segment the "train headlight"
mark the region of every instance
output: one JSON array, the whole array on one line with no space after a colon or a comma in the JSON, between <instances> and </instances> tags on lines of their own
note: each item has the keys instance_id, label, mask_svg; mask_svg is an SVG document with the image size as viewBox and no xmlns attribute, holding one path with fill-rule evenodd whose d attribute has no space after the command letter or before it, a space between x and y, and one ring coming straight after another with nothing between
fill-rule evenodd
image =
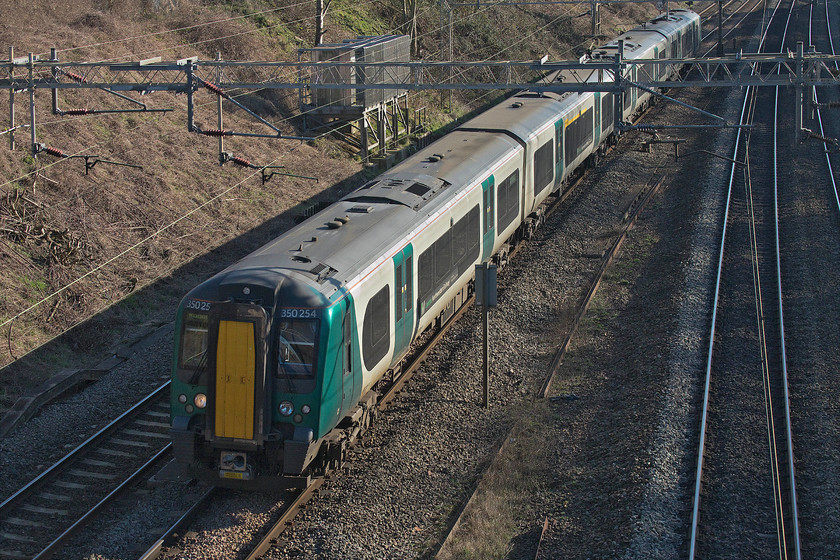
<instances>
[{"instance_id":1,"label":"train headlight","mask_svg":"<svg viewBox=\"0 0 840 560\"><path fill-rule=\"evenodd\" d=\"M194 411L194 407L191 404L187 404L185 407L185 411L190 414Z\"/></svg>"},{"instance_id":2,"label":"train headlight","mask_svg":"<svg viewBox=\"0 0 840 560\"><path fill-rule=\"evenodd\" d=\"M292 402L288 401L284 401L279 404L278 410L280 414L287 417L291 415L294 411L294 406Z\"/></svg>"},{"instance_id":3,"label":"train headlight","mask_svg":"<svg viewBox=\"0 0 840 560\"><path fill-rule=\"evenodd\" d=\"M197 393L194 399L195 406L200 409L206 408L207 403L207 396L202 393Z\"/></svg>"},{"instance_id":4,"label":"train headlight","mask_svg":"<svg viewBox=\"0 0 840 560\"><path fill-rule=\"evenodd\" d=\"M184 394L182 394L178 396L178 401L182 404L186 403L187 401L187 396Z\"/></svg>"},{"instance_id":5,"label":"train headlight","mask_svg":"<svg viewBox=\"0 0 840 560\"><path fill-rule=\"evenodd\" d=\"M302 422L303 418L304 417L300 414L296 414L293 418L294 422L298 423Z\"/></svg>"},{"instance_id":6,"label":"train headlight","mask_svg":"<svg viewBox=\"0 0 840 560\"><path fill-rule=\"evenodd\" d=\"M307 414L311 411L311 407L308 405L306 404L302 406L301 411L303 414Z\"/></svg>"}]
</instances>

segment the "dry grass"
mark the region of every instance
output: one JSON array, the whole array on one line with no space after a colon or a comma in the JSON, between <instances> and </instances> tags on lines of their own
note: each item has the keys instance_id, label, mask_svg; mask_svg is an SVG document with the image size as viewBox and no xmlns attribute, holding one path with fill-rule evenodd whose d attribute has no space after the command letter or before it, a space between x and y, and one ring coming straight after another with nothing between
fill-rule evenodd
<instances>
[{"instance_id":1,"label":"dry grass","mask_svg":"<svg viewBox=\"0 0 840 560\"><path fill-rule=\"evenodd\" d=\"M504 558L509 554L513 538L524 531L517 524L528 508L529 502L550 477L547 471L549 463L547 452L551 449L550 440L555 435L550 432L550 412L545 400L517 412L520 418L512 430L501 451L494 459L477 488L468 507L464 511L456 528L437 556L437 560L455 560Z\"/></svg>"}]
</instances>

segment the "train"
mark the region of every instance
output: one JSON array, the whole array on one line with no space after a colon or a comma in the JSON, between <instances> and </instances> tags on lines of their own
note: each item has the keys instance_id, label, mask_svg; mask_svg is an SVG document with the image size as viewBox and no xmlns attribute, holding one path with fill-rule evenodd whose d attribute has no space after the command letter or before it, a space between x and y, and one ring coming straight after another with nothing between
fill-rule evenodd
<instances>
[{"instance_id":1,"label":"train","mask_svg":"<svg viewBox=\"0 0 840 560\"><path fill-rule=\"evenodd\" d=\"M492 261L503 265L514 240L531 235L543 218L545 199L560 192L616 139L617 119L629 119L651 102L651 92L629 87L618 101L612 92L561 93L521 91L477 116L191 290L177 308L171 384L171 438L176 463L192 476L223 486L246 488L298 487L341 463L353 438L368 425L377 411L378 383L395 376L412 343L424 332L446 322L474 291L474 265ZM588 59L614 59L622 40L625 59L680 59L694 54L700 43L700 19L694 11L679 9L655 17L590 52ZM656 78L668 78L678 70L672 63L655 68ZM548 80L565 79L560 73Z\"/></svg>"}]
</instances>

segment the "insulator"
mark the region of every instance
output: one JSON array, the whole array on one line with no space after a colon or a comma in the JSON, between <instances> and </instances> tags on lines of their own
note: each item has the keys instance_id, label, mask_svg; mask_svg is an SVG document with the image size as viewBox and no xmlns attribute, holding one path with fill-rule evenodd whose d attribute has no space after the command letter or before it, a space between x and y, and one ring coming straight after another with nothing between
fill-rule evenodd
<instances>
[{"instance_id":1,"label":"insulator","mask_svg":"<svg viewBox=\"0 0 840 560\"><path fill-rule=\"evenodd\" d=\"M217 95L227 99L228 95L219 87L215 85L208 82L203 82L204 87Z\"/></svg>"},{"instance_id":2,"label":"insulator","mask_svg":"<svg viewBox=\"0 0 840 560\"><path fill-rule=\"evenodd\" d=\"M828 137L818 134L814 132L810 132L809 135L810 137L821 141L828 144L840 144L837 139Z\"/></svg>"},{"instance_id":3,"label":"insulator","mask_svg":"<svg viewBox=\"0 0 840 560\"><path fill-rule=\"evenodd\" d=\"M201 131L202 134L209 136L217 137L228 136L232 134L231 131L221 129L210 129Z\"/></svg>"},{"instance_id":4,"label":"insulator","mask_svg":"<svg viewBox=\"0 0 840 560\"><path fill-rule=\"evenodd\" d=\"M65 71L64 74L71 79L77 82L82 83L86 83L87 81L85 77L80 75L73 72Z\"/></svg>"},{"instance_id":5,"label":"insulator","mask_svg":"<svg viewBox=\"0 0 840 560\"><path fill-rule=\"evenodd\" d=\"M82 108L84 109L75 109L64 111L64 114L67 115L73 116L80 115L85 115L90 114L93 112L91 110L87 108Z\"/></svg>"},{"instance_id":6,"label":"insulator","mask_svg":"<svg viewBox=\"0 0 840 560\"><path fill-rule=\"evenodd\" d=\"M59 149L52 147L48 146L43 149L45 153L61 158L65 158L70 157L65 153Z\"/></svg>"},{"instance_id":7,"label":"insulator","mask_svg":"<svg viewBox=\"0 0 840 560\"><path fill-rule=\"evenodd\" d=\"M252 167L252 163L248 160L237 156L231 156L230 161L237 165L244 167Z\"/></svg>"}]
</instances>

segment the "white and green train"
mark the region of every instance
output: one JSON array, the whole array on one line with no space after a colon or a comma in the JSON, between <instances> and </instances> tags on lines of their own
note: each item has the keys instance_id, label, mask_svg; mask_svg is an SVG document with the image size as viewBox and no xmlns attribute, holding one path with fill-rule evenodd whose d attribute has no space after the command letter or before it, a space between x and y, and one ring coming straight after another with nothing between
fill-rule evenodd
<instances>
[{"instance_id":1,"label":"white and green train","mask_svg":"<svg viewBox=\"0 0 840 560\"><path fill-rule=\"evenodd\" d=\"M193 474L228 486L259 487L301 484L311 474L341 459L345 430L364 424L377 399L373 386L398 367L413 340L426 329L447 319L471 295L475 263L504 259L511 240L528 234L541 217L541 204L551 194L562 190L571 177L612 140L616 110L612 93L521 93L495 106L200 285L186 295L177 312L172 381L172 437L176 459ZM693 54L700 43L699 15L687 10L674 10L622 35L625 58L679 58ZM621 118L628 118L648 102L649 92L625 94ZM613 57L618 47L618 39L593 51L593 57Z\"/></svg>"}]
</instances>

